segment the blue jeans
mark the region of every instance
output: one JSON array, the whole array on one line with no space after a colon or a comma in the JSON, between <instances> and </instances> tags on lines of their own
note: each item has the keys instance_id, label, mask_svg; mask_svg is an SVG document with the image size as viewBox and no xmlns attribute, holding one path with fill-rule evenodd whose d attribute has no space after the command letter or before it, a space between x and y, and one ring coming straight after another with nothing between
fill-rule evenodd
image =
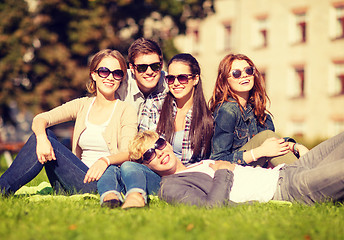
<instances>
[{"instance_id":1,"label":"blue jeans","mask_svg":"<svg viewBox=\"0 0 344 240\"><path fill-rule=\"evenodd\" d=\"M106 170L98 181L97 184L98 192L100 195L100 202L103 203L104 199L105 196L110 193L115 193L117 196L119 200L123 202L123 198L120 192L124 192L125 190L123 182L121 178L121 175L119 167L115 165L110 165Z\"/></svg>"},{"instance_id":2,"label":"blue jeans","mask_svg":"<svg viewBox=\"0 0 344 240\"><path fill-rule=\"evenodd\" d=\"M55 152L56 160L49 161L43 164L41 164L38 160L36 152L36 138L33 133L16 157L11 165L0 178L0 192L6 195L15 193L18 189L29 182L38 175L44 166L49 180L52 186L56 192L64 192L69 194L82 193L95 193L97 190L95 182L89 183L83 183L85 175L88 170L87 166L66 147L61 143L57 139L53 132L47 129L47 136Z\"/></svg>"},{"instance_id":3,"label":"blue jeans","mask_svg":"<svg viewBox=\"0 0 344 240\"><path fill-rule=\"evenodd\" d=\"M125 186L126 191L126 195L132 192L137 192L141 193L147 203L147 195L157 194L159 190L161 177L146 166L138 163L134 162L127 161L122 164L120 168L122 179Z\"/></svg>"},{"instance_id":4,"label":"blue jeans","mask_svg":"<svg viewBox=\"0 0 344 240\"><path fill-rule=\"evenodd\" d=\"M323 202L328 200L339 201L344 201L344 133L342 133L320 144L312 149L297 161L281 170L278 187L274 197L275 200L297 201L302 203L311 204L315 202Z\"/></svg>"}]
</instances>

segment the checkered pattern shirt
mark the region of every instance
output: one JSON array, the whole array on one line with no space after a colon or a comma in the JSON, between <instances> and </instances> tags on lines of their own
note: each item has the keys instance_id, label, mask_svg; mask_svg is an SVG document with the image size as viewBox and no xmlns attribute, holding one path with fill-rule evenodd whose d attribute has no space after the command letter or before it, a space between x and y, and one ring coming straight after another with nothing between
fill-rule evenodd
<instances>
[{"instance_id":1,"label":"checkered pattern shirt","mask_svg":"<svg viewBox=\"0 0 344 240\"><path fill-rule=\"evenodd\" d=\"M139 125L139 131L141 132L147 130L156 130L160 115L163 103L167 94L165 93L160 93L151 98L147 100L143 108L140 116ZM184 165L188 165L195 162L195 159L193 159L193 152L191 148L191 143L189 137L190 128L192 115L192 107L186 114L184 134L182 144L182 158L181 160ZM173 103L173 112L171 117L175 118L177 111L177 106L175 100ZM201 159L197 159L197 161Z\"/></svg>"}]
</instances>

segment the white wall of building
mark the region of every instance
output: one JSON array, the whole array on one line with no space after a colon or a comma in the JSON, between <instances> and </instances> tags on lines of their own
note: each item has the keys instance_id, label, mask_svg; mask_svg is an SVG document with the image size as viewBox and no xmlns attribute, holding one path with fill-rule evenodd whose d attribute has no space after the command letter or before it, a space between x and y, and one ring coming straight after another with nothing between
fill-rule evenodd
<instances>
[{"instance_id":1,"label":"white wall of building","mask_svg":"<svg viewBox=\"0 0 344 240\"><path fill-rule=\"evenodd\" d=\"M274 122L278 133L284 136L301 135L307 140L311 141L330 137L344 130L344 93L340 92L341 84L337 75L344 72L344 36L340 35L341 31L338 19L344 12L344 1L320 0L215 0L215 13L202 20L189 20L188 25L188 30L186 35L178 37L174 42L181 52L189 52L197 58L201 66L206 98L210 99L216 79L218 65L222 58L229 53L242 53L251 58L261 71L265 73L267 89L271 102L270 110L274 117ZM304 69L304 81L303 96L300 96L300 82L295 71L297 69ZM306 40L302 42L301 25L305 22L305 32ZM263 31L266 30L266 46L264 46Z\"/></svg>"}]
</instances>

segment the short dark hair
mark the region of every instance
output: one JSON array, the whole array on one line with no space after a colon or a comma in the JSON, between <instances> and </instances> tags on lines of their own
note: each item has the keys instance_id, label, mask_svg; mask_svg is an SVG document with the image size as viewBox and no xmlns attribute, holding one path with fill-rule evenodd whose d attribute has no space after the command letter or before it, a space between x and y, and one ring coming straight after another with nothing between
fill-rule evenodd
<instances>
[{"instance_id":1,"label":"short dark hair","mask_svg":"<svg viewBox=\"0 0 344 240\"><path fill-rule=\"evenodd\" d=\"M128 59L129 63L133 64L137 56L141 54L152 54L156 53L159 57L159 58L162 63L163 57L162 51L161 49L157 42L156 42L153 40L143 38L139 38L132 43L128 50Z\"/></svg>"}]
</instances>

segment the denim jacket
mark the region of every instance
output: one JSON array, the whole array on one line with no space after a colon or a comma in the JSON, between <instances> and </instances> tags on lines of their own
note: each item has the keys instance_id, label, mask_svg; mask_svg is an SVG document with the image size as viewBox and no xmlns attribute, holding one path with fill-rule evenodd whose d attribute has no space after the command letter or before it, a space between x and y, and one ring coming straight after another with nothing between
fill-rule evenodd
<instances>
[{"instance_id":1,"label":"denim jacket","mask_svg":"<svg viewBox=\"0 0 344 240\"><path fill-rule=\"evenodd\" d=\"M266 121L264 125L261 125L257 120L255 116L251 105L247 103L247 108L241 112L238 103L233 100L233 102L224 102L221 106L216 108L214 112L214 135L212 141L212 150L210 158L216 160L223 160L242 165L248 165L243 159L243 152L238 150L245 145L251 138L260 132L266 130L270 130L274 131L275 129L270 115L267 115Z\"/></svg>"}]
</instances>

